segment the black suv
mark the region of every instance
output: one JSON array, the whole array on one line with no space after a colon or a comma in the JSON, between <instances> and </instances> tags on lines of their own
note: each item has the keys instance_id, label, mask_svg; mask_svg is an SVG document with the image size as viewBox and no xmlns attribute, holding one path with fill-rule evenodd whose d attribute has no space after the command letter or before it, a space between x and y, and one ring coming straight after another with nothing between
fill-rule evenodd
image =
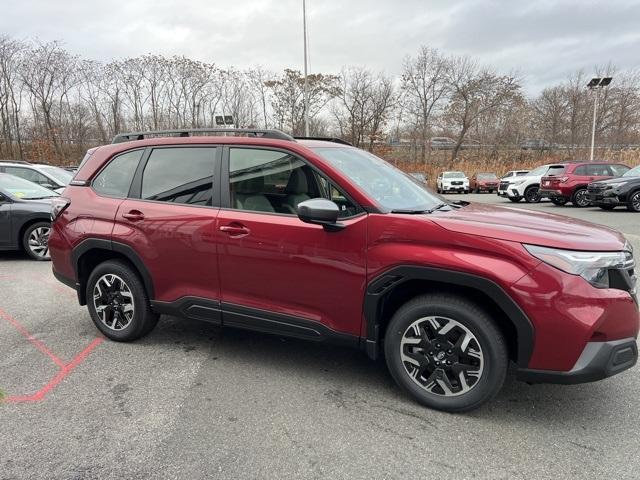
<instances>
[{"instance_id":1,"label":"black suv","mask_svg":"<svg viewBox=\"0 0 640 480\"><path fill-rule=\"evenodd\" d=\"M588 185L588 194L592 205L597 206L605 210L611 210L618 206L626 206L629 211L640 212L640 165L628 171L620 177L594 182Z\"/></svg>"}]
</instances>

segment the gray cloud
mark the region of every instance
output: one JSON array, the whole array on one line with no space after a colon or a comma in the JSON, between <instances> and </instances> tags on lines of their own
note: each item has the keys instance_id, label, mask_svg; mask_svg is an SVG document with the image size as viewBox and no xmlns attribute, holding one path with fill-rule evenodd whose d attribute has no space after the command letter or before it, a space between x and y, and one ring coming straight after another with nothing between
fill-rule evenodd
<instances>
[{"instance_id":1,"label":"gray cloud","mask_svg":"<svg viewBox=\"0 0 640 480\"><path fill-rule=\"evenodd\" d=\"M450 1L398 0L394 2L375 0L308 0L312 71L338 72L344 64L364 65L396 74L405 55L412 54L423 44L434 46L446 53L465 54L505 71L517 71L524 77L527 90L535 92L546 85L560 81L571 72L582 68L588 75L595 66L612 62L621 70L640 67L640 2L634 1L539 0L531 3L514 0L478 0ZM178 54L241 68L259 64L274 70L290 67L301 68L302 46L301 0L249 0L245 1L193 0L187 2L164 0L109 1L77 0L54 2L47 0L26 0L1 6L0 32L19 38L39 38L43 40L62 40L70 50L85 57L103 60L149 53Z\"/></svg>"}]
</instances>

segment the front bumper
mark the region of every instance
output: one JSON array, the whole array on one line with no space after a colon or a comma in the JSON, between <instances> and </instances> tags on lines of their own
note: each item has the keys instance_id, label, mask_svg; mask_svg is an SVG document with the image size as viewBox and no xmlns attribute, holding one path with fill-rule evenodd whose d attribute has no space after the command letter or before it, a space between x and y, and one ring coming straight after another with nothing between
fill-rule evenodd
<instances>
[{"instance_id":1,"label":"front bumper","mask_svg":"<svg viewBox=\"0 0 640 480\"><path fill-rule=\"evenodd\" d=\"M588 342L573 368L567 372L554 371L550 370L519 369L517 373L517 379L531 383L546 383L573 384L597 381L617 374L634 366L638 358L638 350L635 338L628 338L603 342Z\"/></svg>"},{"instance_id":2,"label":"front bumper","mask_svg":"<svg viewBox=\"0 0 640 480\"><path fill-rule=\"evenodd\" d=\"M616 191L612 190L597 191L589 190L588 193L589 198L592 204L596 206L603 205L609 205L616 206L625 205L626 203L625 199L619 197Z\"/></svg>"},{"instance_id":3,"label":"front bumper","mask_svg":"<svg viewBox=\"0 0 640 480\"><path fill-rule=\"evenodd\" d=\"M502 197L513 198L518 198L522 197L522 195L517 188L510 186L505 189L499 190L498 190L497 194Z\"/></svg>"}]
</instances>

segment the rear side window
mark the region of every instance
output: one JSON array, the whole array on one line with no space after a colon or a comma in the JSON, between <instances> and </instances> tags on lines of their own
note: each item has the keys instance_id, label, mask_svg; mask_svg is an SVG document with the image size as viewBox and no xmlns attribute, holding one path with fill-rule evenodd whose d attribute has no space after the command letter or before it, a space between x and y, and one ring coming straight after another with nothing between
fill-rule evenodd
<instances>
[{"instance_id":1,"label":"rear side window","mask_svg":"<svg viewBox=\"0 0 640 480\"><path fill-rule=\"evenodd\" d=\"M102 195L123 198L127 197L136 168L144 150L134 150L122 154L112 159L106 167L98 174L93 183L93 189L98 193Z\"/></svg>"},{"instance_id":2,"label":"rear side window","mask_svg":"<svg viewBox=\"0 0 640 480\"><path fill-rule=\"evenodd\" d=\"M574 174L583 176L588 175L587 170L587 166L585 165L581 165L583 166L579 166L574 170Z\"/></svg>"},{"instance_id":3,"label":"rear side window","mask_svg":"<svg viewBox=\"0 0 640 480\"><path fill-rule=\"evenodd\" d=\"M591 165L587 165L587 174L593 176L610 176L611 174L608 165L598 164L595 164Z\"/></svg>"},{"instance_id":4,"label":"rear side window","mask_svg":"<svg viewBox=\"0 0 640 480\"><path fill-rule=\"evenodd\" d=\"M143 172L141 196L142 199L191 205L211 206L213 197L213 177L216 147L177 147L175 148L162 148L153 150Z\"/></svg>"}]
</instances>

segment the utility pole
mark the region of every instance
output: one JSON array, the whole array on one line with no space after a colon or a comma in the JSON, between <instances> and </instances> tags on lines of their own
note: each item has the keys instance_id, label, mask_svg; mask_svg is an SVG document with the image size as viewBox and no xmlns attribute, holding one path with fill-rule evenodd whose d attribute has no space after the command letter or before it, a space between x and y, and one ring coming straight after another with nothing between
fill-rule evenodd
<instances>
[{"instance_id":1,"label":"utility pole","mask_svg":"<svg viewBox=\"0 0 640 480\"><path fill-rule=\"evenodd\" d=\"M597 112L599 96L599 91L604 88L608 86L612 81L612 77L606 77L602 78L598 77L593 77L587 85L587 88L594 92L594 103L593 118L591 139L590 158L591 163L594 159L595 137L597 116Z\"/></svg>"},{"instance_id":2,"label":"utility pole","mask_svg":"<svg viewBox=\"0 0 640 480\"><path fill-rule=\"evenodd\" d=\"M304 57L304 90L303 94L304 100L304 124L305 136L310 136L309 125L309 107L308 84L308 56L307 33L306 4L306 0L303 0L303 15Z\"/></svg>"}]
</instances>

